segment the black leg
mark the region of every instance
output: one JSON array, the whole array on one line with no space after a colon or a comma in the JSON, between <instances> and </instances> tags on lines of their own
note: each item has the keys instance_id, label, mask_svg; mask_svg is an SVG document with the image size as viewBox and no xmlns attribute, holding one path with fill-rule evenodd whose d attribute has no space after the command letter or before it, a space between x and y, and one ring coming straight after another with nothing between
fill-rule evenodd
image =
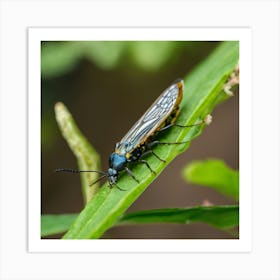
<instances>
[{"instance_id":1,"label":"black leg","mask_svg":"<svg viewBox=\"0 0 280 280\"><path fill-rule=\"evenodd\" d=\"M159 144L165 145L169 145L180 144L184 144L190 142L191 140L179 142L165 142L157 141L158 140L151 142L151 144L156 145L161 145Z\"/></svg>"},{"instance_id":2,"label":"black leg","mask_svg":"<svg viewBox=\"0 0 280 280\"><path fill-rule=\"evenodd\" d=\"M156 172L152 169L147 161L143 160L137 160L137 162L145 164L154 175L156 175Z\"/></svg>"},{"instance_id":3,"label":"black leg","mask_svg":"<svg viewBox=\"0 0 280 280\"><path fill-rule=\"evenodd\" d=\"M187 143L193 140L199 135L200 135L201 132L200 131L193 136L193 137L186 141L176 142L163 142L156 140L153 141L148 144L148 149L152 149L153 146L154 148L154 146L162 144L163 145L168 145L183 144Z\"/></svg>"},{"instance_id":4,"label":"black leg","mask_svg":"<svg viewBox=\"0 0 280 280\"><path fill-rule=\"evenodd\" d=\"M169 128L174 126L183 128L190 127L198 126L204 124L204 121L201 121L195 124L189 125L182 125L174 123L169 124L164 127L163 127L157 131L160 132L161 132Z\"/></svg>"},{"instance_id":5,"label":"black leg","mask_svg":"<svg viewBox=\"0 0 280 280\"><path fill-rule=\"evenodd\" d=\"M125 169L128 174L138 183L140 183L139 180L137 180L135 176L131 170L126 167Z\"/></svg>"},{"instance_id":6,"label":"black leg","mask_svg":"<svg viewBox=\"0 0 280 280\"><path fill-rule=\"evenodd\" d=\"M109 188L111 189L115 186L121 191L127 191L121 188L115 183L113 184L114 183L109 183Z\"/></svg>"},{"instance_id":7,"label":"black leg","mask_svg":"<svg viewBox=\"0 0 280 280\"><path fill-rule=\"evenodd\" d=\"M121 191L126 191L126 190L121 188L115 183L114 185Z\"/></svg>"},{"instance_id":8,"label":"black leg","mask_svg":"<svg viewBox=\"0 0 280 280\"><path fill-rule=\"evenodd\" d=\"M162 160L156 153L155 154L153 150L149 150L147 151L140 156L143 157L147 155L148 154L153 154L156 158L165 163L166 162L163 158Z\"/></svg>"}]
</instances>

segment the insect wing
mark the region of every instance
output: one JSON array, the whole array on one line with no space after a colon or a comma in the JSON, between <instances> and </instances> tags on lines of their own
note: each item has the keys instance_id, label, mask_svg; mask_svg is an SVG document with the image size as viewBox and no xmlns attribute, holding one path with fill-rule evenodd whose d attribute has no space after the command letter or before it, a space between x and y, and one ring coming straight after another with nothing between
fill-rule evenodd
<instances>
[{"instance_id":1,"label":"insect wing","mask_svg":"<svg viewBox=\"0 0 280 280\"><path fill-rule=\"evenodd\" d=\"M159 128L173 111L175 107L179 105L182 99L183 89L183 80L178 80L165 90L157 99L145 113L134 125L116 146L116 153L123 154L129 153L134 150L137 146L141 144Z\"/></svg>"}]
</instances>

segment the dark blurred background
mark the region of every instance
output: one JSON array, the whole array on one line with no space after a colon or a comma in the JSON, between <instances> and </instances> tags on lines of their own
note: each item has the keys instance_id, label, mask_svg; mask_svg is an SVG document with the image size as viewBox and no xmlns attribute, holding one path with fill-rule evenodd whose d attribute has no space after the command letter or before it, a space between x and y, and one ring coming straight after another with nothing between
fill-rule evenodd
<instances>
[{"instance_id":1,"label":"dark blurred background","mask_svg":"<svg viewBox=\"0 0 280 280\"><path fill-rule=\"evenodd\" d=\"M41 118L42 128L41 132L42 146L42 214L78 213L83 209L83 203L79 175L54 173L54 169L62 167L77 168L76 160L62 137L55 120L54 107L56 102L61 101L68 107L80 129L100 154L102 159L102 169L106 170L109 155L113 152L115 145L160 94L166 88L177 78L183 78L198 64L203 61L221 42L76 42L42 42L41 64L42 76L42 113ZM231 200L208 188L187 184L182 178L181 173L184 166L194 160L202 160L208 158L218 158L224 160L231 168L239 169L239 106L238 93L232 98L218 106L213 113L213 123L205 129L202 135L193 141L189 149L173 161L128 210L128 212L149 209L175 207L188 207L200 205L207 201L215 205L234 204ZM110 229L103 238L234 238L230 234L204 224L180 225L153 225L123 226ZM185 84L185 94L188 94L188 85Z\"/></svg>"}]
</instances>

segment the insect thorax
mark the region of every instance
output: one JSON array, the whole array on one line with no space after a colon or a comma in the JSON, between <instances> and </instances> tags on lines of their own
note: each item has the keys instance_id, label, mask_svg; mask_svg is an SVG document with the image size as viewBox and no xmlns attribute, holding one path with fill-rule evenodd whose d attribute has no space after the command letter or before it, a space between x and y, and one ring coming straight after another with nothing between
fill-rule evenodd
<instances>
[{"instance_id":1,"label":"insect thorax","mask_svg":"<svg viewBox=\"0 0 280 280\"><path fill-rule=\"evenodd\" d=\"M129 154L128 161L135 161L139 159L147 149L147 143L144 143L142 144L137 147Z\"/></svg>"},{"instance_id":2,"label":"insect thorax","mask_svg":"<svg viewBox=\"0 0 280 280\"><path fill-rule=\"evenodd\" d=\"M118 154L116 153L112 153L109 158L109 164L110 168L111 168L115 170L120 171L124 169L127 164L127 160L125 156L125 155Z\"/></svg>"}]
</instances>

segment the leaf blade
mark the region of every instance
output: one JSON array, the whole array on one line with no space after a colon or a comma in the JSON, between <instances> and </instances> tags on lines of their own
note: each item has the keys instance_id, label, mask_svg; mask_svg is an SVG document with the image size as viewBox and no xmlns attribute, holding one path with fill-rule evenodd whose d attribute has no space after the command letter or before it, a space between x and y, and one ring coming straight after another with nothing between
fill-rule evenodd
<instances>
[{"instance_id":1,"label":"leaf blade","mask_svg":"<svg viewBox=\"0 0 280 280\"><path fill-rule=\"evenodd\" d=\"M79 129L75 122L75 121L71 114L67 108L62 102L55 103L55 114L57 122L62 134L68 145L74 154L77 160L79 170L100 170L100 158L98 154ZM85 204L96 194L99 188L99 184L91 185L91 183L97 179L98 175L95 173L85 172L87 173L80 173L82 185L82 191Z\"/></svg>"},{"instance_id":2,"label":"leaf blade","mask_svg":"<svg viewBox=\"0 0 280 280\"><path fill-rule=\"evenodd\" d=\"M231 169L224 162L220 160L214 159L210 159L202 161L195 161L186 166L183 170L183 178L188 182L200 185L211 188L225 195L238 201L239 199L239 172Z\"/></svg>"},{"instance_id":3,"label":"leaf blade","mask_svg":"<svg viewBox=\"0 0 280 280\"><path fill-rule=\"evenodd\" d=\"M138 224L161 223L172 223L187 224L200 222L209 224L218 228L223 229L227 229L235 227L239 225L239 205L224 205L222 206L200 206L188 208L177 208L159 209L140 211L124 215L119 221L116 225Z\"/></svg>"}]
</instances>

